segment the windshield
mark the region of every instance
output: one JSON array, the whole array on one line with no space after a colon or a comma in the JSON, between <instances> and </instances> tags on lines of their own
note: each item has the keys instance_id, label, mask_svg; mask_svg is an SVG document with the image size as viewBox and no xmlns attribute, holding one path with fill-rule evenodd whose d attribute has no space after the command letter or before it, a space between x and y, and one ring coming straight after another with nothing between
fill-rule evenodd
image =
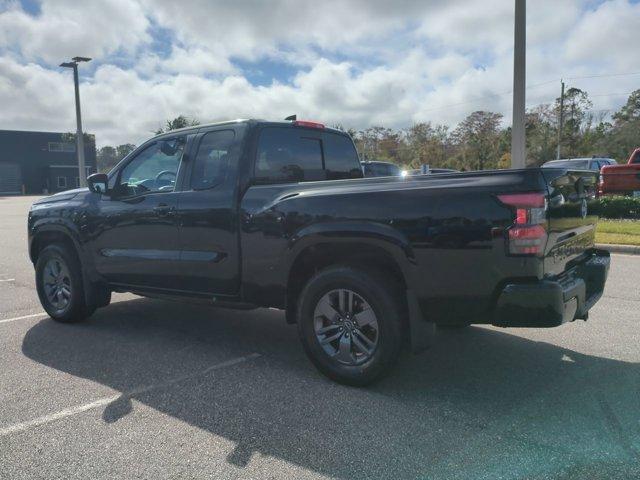
<instances>
[{"instance_id":1,"label":"windshield","mask_svg":"<svg viewBox=\"0 0 640 480\"><path fill-rule=\"evenodd\" d=\"M578 159L576 160L564 160L548 162L543 165L543 167L548 168L562 168L581 169L585 169L585 170L589 169L589 160Z\"/></svg>"}]
</instances>

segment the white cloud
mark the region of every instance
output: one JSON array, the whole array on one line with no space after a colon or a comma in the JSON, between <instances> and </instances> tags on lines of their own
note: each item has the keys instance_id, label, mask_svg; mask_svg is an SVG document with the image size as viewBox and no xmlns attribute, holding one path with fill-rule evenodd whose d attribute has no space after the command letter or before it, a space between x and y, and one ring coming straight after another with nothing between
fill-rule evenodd
<instances>
[{"instance_id":1,"label":"white cloud","mask_svg":"<svg viewBox=\"0 0 640 480\"><path fill-rule=\"evenodd\" d=\"M174 45L169 56L165 58L161 58L158 54L152 54L144 56L138 61L134 67L136 70L148 76L168 74L189 74L198 75L221 74L228 74L237 72L237 70L229 59L223 52L208 50L196 47L190 48L184 48Z\"/></svg>"},{"instance_id":2,"label":"white cloud","mask_svg":"<svg viewBox=\"0 0 640 480\"><path fill-rule=\"evenodd\" d=\"M492 2L453 0L387 2L382 0L348 2L329 0L322 3L297 1L241 2L118 0L79 3L68 0L44 0L40 15L32 16L13 3L0 4L0 128L69 131L74 130L73 87L69 73L54 66L73 54L96 57L82 79L81 94L85 129L96 134L99 145L129 142L140 143L168 118L183 114L205 121L242 117L281 118L293 113L308 118L357 127L379 124L401 128L425 120L453 125L476 108L503 112L508 123L511 109L513 0ZM560 77L638 70L635 41L640 5L618 0L590 7L577 0L542 0L528 3L528 85L559 79L527 90L528 104L553 101L558 94ZM639 76L572 80L572 84L595 94L628 92L640 86ZM252 69L261 69L267 63L289 66L287 76L258 85L251 83ZM594 97L595 109L617 107L625 100L624 96ZM167 35L157 47L159 30ZM250 65L243 71L237 60Z\"/></svg>"},{"instance_id":3,"label":"white cloud","mask_svg":"<svg viewBox=\"0 0 640 480\"><path fill-rule=\"evenodd\" d=\"M640 52L638 39L640 34L640 3L633 4L620 0L608 2L585 14L578 24L573 28L567 42L567 58L573 62L597 63L614 68L630 71L636 71L640 65Z\"/></svg>"},{"instance_id":4,"label":"white cloud","mask_svg":"<svg viewBox=\"0 0 640 480\"><path fill-rule=\"evenodd\" d=\"M55 65L74 56L88 56L98 59L121 50L132 54L141 43L150 40L147 30L149 22L139 4L128 0L103 0L99 2L70 0L44 1L41 6L41 13L36 17L29 15L19 8L17 3L8 4L0 15L0 45L15 46L27 60L42 60L48 64Z\"/></svg>"}]
</instances>

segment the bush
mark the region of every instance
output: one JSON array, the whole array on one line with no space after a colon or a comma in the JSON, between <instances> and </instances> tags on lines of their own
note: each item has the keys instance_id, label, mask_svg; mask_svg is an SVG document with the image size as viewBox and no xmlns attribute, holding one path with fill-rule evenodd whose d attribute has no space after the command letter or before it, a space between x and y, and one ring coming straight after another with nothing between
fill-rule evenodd
<instances>
[{"instance_id":1,"label":"bush","mask_svg":"<svg viewBox=\"0 0 640 480\"><path fill-rule=\"evenodd\" d=\"M607 196L599 198L594 206L595 212L601 217L615 219L640 219L640 198L625 196Z\"/></svg>"}]
</instances>

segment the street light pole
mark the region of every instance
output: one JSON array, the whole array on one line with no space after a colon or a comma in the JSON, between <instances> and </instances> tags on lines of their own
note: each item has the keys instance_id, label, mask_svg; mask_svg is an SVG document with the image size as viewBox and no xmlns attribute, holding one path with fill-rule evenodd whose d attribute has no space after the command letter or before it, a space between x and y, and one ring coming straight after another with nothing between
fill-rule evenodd
<instances>
[{"instance_id":1,"label":"street light pole","mask_svg":"<svg viewBox=\"0 0 640 480\"><path fill-rule=\"evenodd\" d=\"M558 136L557 155L557 159L561 159L561 154L562 134L563 130L564 108L564 100L565 84L563 80L561 80L561 93L560 100L559 121Z\"/></svg>"},{"instance_id":2,"label":"street light pole","mask_svg":"<svg viewBox=\"0 0 640 480\"><path fill-rule=\"evenodd\" d=\"M511 156L511 164L512 168L524 168L526 156L525 107L526 69L526 0L515 0L514 56L513 99L512 135Z\"/></svg>"},{"instance_id":3,"label":"street light pole","mask_svg":"<svg viewBox=\"0 0 640 480\"><path fill-rule=\"evenodd\" d=\"M73 69L73 73L75 93L75 103L77 127L76 134L76 145L79 174L79 187L87 187L86 179L87 175L85 166L84 147L84 142L81 117L81 113L79 89L78 66L78 62L87 62L92 59L85 57L74 57L72 62L65 62L59 66Z\"/></svg>"}]
</instances>

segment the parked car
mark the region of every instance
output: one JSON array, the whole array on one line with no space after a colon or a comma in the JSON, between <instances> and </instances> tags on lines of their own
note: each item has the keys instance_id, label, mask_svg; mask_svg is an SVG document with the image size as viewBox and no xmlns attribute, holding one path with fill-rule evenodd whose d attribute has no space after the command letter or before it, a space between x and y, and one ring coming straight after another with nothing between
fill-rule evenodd
<instances>
[{"instance_id":1,"label":"parked car","mask_svg":"<svg viewBox=\"0 0 640 480\"><path fill-rule=\"evenodd\" d=\"M640 198L640 147L633 151L628 160L627 164L608 166L603 168L601 172L599 191L600 195L616 194L621 195L632 195Z\"/></svg>"},{"instance_id":2,"label":"parked car","mask_svg":"<svg viewBox=\"0 0 640 480\"><path fill-rule=\"evenodd\" d=\"M541 166L544 168L562 168L579 169L596 171L600 171L604 166L615 165L618 163L613 159L609 158L591 157L593 158L582 158L566 159L554 160L546 162Z\"/></svg>"},{"instance_id":3,"label":"parked car","mask_svg":"<svg viewBox=\"0 0 640 480\"><path fill-rule=\"evenodd\" d=\"M398 166L394 164L389 162L377 161L362 161L362 167L365 177L377 177L398 176L402 176L402 169Z\"/></svg>"},{"instance_id":4,"label":"parked car","mask_svg":"<svg viewBox=\"0 0 640 480\"><path fill-rule=\"evenodd\" d=\"M247 120L189 127L153 137L127 156L108 174L90 175L87 188L64 192L35 201L28 215L28 245L40 300L47 313L58 322L78 322L109 303L112 291L201 302L233 308L271 307L284 310L287 323L296 323L302 344L313 365L330 378L350 385L364 385L382 376L396 361L406 340L415 353L425 348L432 339L435 325L458 327L474 324L489 324L505 327L552 327L586 317L602 294L609 267L609 252L594 248L596 216L589 214L587 200L597 185L597 174L588 171L557 168L463 172L452 176L424 175L409 177L363 178L354 144L346 133L310 121L274 122Z\"/></svg>"}]
</instances>

